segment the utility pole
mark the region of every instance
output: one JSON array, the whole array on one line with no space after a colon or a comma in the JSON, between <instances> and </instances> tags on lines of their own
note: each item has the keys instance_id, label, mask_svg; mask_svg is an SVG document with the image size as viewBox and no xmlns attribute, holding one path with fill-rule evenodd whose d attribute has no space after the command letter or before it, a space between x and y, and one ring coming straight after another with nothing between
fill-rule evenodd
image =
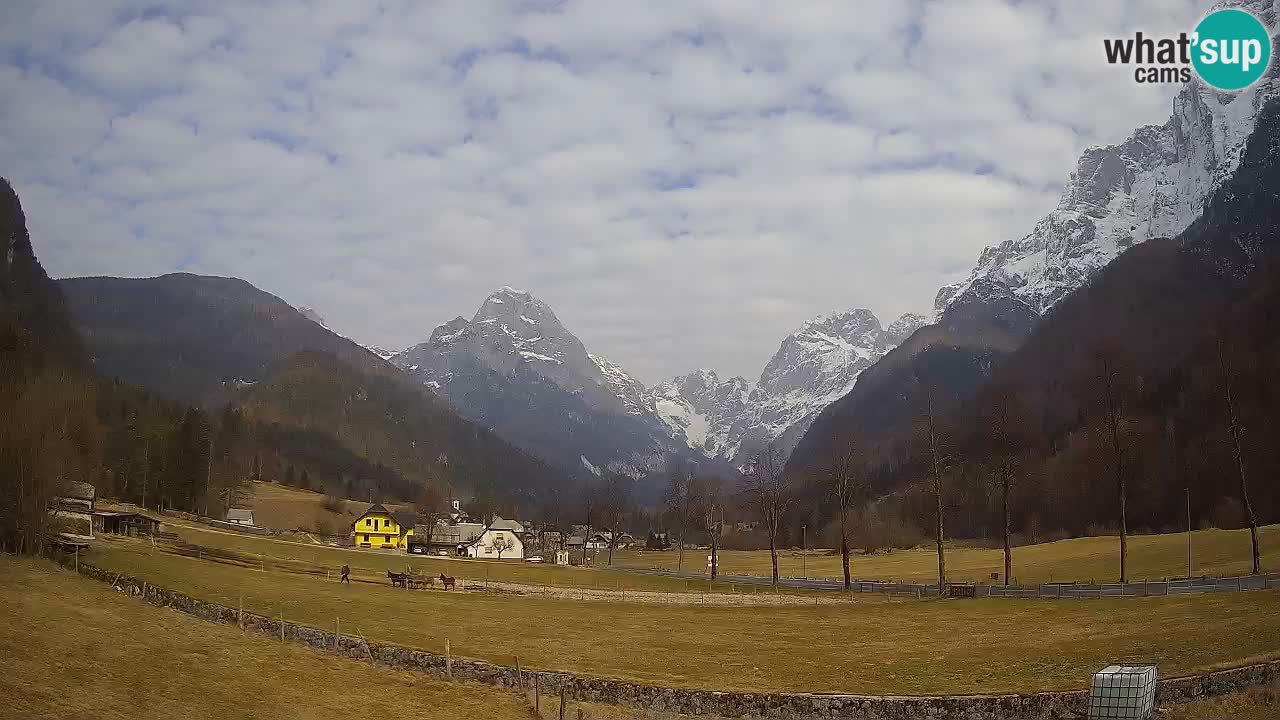
<instances>
[{"instance_id":1,"label":"utility pole","mask_svg":"<svg viewBox=\"0 0 1280 720\"><path fill-rule=\"evenodd\" d=\"M1186 512L1187 557L1187 577L1190 578L1192 574L1192 551L1191 528L1191 510L1190 489L1189 486L1185 488Z\"/></svg>"},{"instance_id":2,"label":"utility pole","mask_svg":"<svg viewBox=\"0 0 1280 720\"><path fill-rule=\"evenodd\" d=\"M802 525L802 576L807 580L807 554L806 525Z\"/></svg>"}]
</instances>

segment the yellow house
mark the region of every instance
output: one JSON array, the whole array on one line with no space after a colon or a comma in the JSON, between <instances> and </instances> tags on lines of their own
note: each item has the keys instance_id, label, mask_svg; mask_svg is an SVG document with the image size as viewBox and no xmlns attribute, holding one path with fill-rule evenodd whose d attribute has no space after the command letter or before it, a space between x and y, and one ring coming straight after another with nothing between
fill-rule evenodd
<instances>
[{"instance_id":1,"label":"yellow house","mask_svg":"<svg viewBox=\"0 0 1280 720\"><path fill-rule=\"evenodd\" d=\"M352 524L352 538L355 546L369 548L406 549L409 538L413 535L416 518L414 512L390 512L382 504L373 504L359 517Z\"/></svg>"}]
</instances>

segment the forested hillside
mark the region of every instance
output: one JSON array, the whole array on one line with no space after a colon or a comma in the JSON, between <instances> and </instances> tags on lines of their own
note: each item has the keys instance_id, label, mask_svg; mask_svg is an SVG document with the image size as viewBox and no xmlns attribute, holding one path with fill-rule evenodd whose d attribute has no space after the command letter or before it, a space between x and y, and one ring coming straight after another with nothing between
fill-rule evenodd
<instances>
[{"instance_id":1,"label":"forested hillside","mask_svg":"<svg viewBox=\"0 0 1280 720\"><path fill-rule=\"evenodd\" d=\"M528 504L541 490L564 485L566 474L533 458L485 430L461 418L441 400L404 378L358 371L332 356L321 352L306 352L290 357L265 380L244 389L234 402L257 430L265 453L276 459L276 465L295 466L300 481L304 469L308 474L308 483L313 489L334 488L347 497L366 497L370 492L381 497L415 499L424 483L433 483L445 494L483 494ZM362 459L366 467L352 466L355 458Z\"/></svg>"},{"instance_id":2,"label":"forested hillside","mask_svg":"<svg viewBox=\"0 0 1280 720\"><path fill-rule=\"evenodd\" d=\"M1280 468L1280 387L1280 276L1277 221L1280 216L1280 106L1273 102L1260 116L1237 173L1213 196L1201 218L1176 239L1153 240L1129 250L1044 316L1016 350L991 355L985 369L982 358L944 339L879 370L865 372L854 392L817 422L793 460L792 471L821 477L839 448L856 447L871 486L893 495L881 505L933 531L940 486L948 536L1000 536L1004 483L1009 481L1011 529L1035 539L1056 530L1076 534L1099 530L1179 528L1183 522L1188 487L1194 523L1237 527L1280 520L1280 492L1271 480ZM967 396L956 382L957 363L973 385ZM881 385L889 372L898 376L888 390ZM900 407L900 417L886 416L886 407ZM961 358L955 364L937 360L947 354Z\"/></svg>"},{"instance_id":3,"label":"forested hillside","mask_svg":"<svg viewBox=\"0 0 1280 720\"><path fill-rule=\"evenodd\" d=\"M59 280L75 323L83 336L98 374L153 389L177 400L197 404L217 404L226 400L236 388L264 378L271 367L293 354L307 349L327 352L357 368L373 372L395 372L383 359L312 321L279 298L237 278L212 277L180 273L151 278L86 277Z\"/></svg>"}]
</instances>

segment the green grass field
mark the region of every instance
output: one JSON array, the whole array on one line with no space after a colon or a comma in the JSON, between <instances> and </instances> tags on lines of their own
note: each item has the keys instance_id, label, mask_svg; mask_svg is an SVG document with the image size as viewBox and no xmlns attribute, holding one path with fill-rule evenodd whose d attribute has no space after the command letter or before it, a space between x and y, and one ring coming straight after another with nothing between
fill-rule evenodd
<instances>
[{"instance_id":1,"label":"green grass field","mask_svg":"<svg viewBox=\"0 0 1280 720\"><path fill-rule=\"evenodd\" d=\"M408 718L531 718L520 697L496 688L473 684L441 682L420 674L390 670L285 644L147 605L109 590L105 585L40 562L0 556L5 583L0 583L0 693L6 718L34 718L147 720L259 718L348 719L354 716Z\"/></svg>"},{"instance_id":2,"label":"green grass field","mask_svg":"<svg viewBox=\"0 0 1280 720\"><path fill-rule=\"evenodd\" d=\"M1067 580L1114 582L1118 577L1118 537L1090 537L1019 547L1013 550L1014 580L1024 584ZM1192 570L1195 575L1233 576L1250 572L1248 530L1204 530L1192 532ZM1130 579L1174 577L1186 575L1186 534L1129 536ZM898 550L871 556L855 555L850 565L854 578L936 581L937 559L934 549ZM953 547L947 550L948 578L957 581L990 582L990 574L1003 572L1002 550ZM784 576L834 578L842 577L840 554L810 550L801 561L801 553L788 550L779 553L779 571ZM720 569L722 573L767 576L772 572L769 551L725 551L720 554ZM676 551L650 552L629 551L615 554L615 566L674 569L678 566ZM1259 529L1264 571L1280 571L1280 524ZM703 571L707 550L685 550L685 570Z\"/></svg>"},{"instance_id":3,"label":"green grass field","mask_svg":"<svg viewBox=\"0 0 1280 720\"><path fill-rule=\"evenodd\" d=\"M676 592L709 589L706 583L604 572L607 553L599 552L596 571L504 562L459 561L417 557L410 559L314 545L298 535L283 541L215 531L197 523L167 523L175 530L188 542L322 567L337 567L345 562L361 572L376 574L413 564L432 574L445 573L468 579L570 587L589 587ZM1024 584L1071 580L1109 582L1118 579L1118 537L1090 537L1014 548L1014 581ZM332 513L321 506L324 495L268 483L253 483L255 518L261 526L282 529L347 526L367 504L344 499L342 513ZM1192 532L1192 574L1230 576L1249 572L1249 542L1247 530L1203 530ZM1186 575L1186 534L1130 536L1130 579L1174 577ZM924 581L937 579L935 551L924 548L853 557L851 568L855 578ZM990 582L991 573L1002 573L1004 559L1000 550L955 546L947 550L948 577L955 581ZM797 550L779 552L780 574L792 577L841 578L839 553L812 549L802 558ZM722 551L719 565L723 574L768 576L772 570L768 551ZM615 551L613 568L678 568L677 551ZM1260 529L1264 571L1280 571L1280 524ZM683 569L696 573L704 572L707 550L687 549ZM709 586L717 592L748 591L725 582ZM282 541L300 546L286 550L278 547Z\"/></svg>"},{"instance_id":4,"label":"green grass field","mask_svg":"<svg viewBox=\"0 0 1280 720\"><path fill-rule=\"evenodd\" d=\"M260 571L156 552L142 541L102 542L88 557L96 563L204 598L311 625L328 628L340 616L343 628L359 630L365 637L439 652L448 638L455 654L510 664L517 654L525 667L629 678L651 683L732 690L819 691L903 694L968 693L1079 688L1098 667L1121 660L1154 660L1169 677L1273 657L1280 653L1280 593L1273 591L1208 595L1078 601L1014 600L894 601L878 596L863 596L815 607L727 607L673 606L623 602L585 602L481 593L398 590L382 584L341 585L318 577L268 570Z\"/></svg>"},{"instance_id":5,"label":"green grass field","mask_svg":"<svg viewBox=\"0 0 1280 720\"><path fill-rule=\"evenodd\" d=\"M336 575L338 568L347 563L356 576L385 578L386 570L403 571L408 565L427 575L444 574L466 580L501 582L560 587L668 592L705 591L749 593L758 589L725 582L710 583L703 581L643 575L600 568L563 567L548 563L534 564L511 560L501 561L442 558L343 548L313 543L298 538L282 539L264 537L214 529L198 523L165 519L165 529L177 533L184 542L209 548L233 551L282 570L320 572L329 569ZM787 591L796 594L810 594L804 591Z\"/></svg>"}]
</instances>

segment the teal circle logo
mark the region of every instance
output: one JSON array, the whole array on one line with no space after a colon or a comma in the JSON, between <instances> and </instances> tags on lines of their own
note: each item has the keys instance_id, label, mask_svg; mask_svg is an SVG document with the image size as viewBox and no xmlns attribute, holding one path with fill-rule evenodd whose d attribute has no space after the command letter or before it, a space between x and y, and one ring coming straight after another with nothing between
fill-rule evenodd
<instances>
[{"instance_id":1,"label":"teal circle logo","mask_svg":"<svg viewBox=\"0 0 1280 720\"><path fill-rule=\"evenodd\" d=\"M1209 14L1196 26L1192 62L1201 79L1214 88L1230 91L1244 89L1259 80L1266 71L1271 61L1272 43L1269 31L1260 20L1248 12L1237 9L1222 9Z\"/></svg>"}]
</instances>

